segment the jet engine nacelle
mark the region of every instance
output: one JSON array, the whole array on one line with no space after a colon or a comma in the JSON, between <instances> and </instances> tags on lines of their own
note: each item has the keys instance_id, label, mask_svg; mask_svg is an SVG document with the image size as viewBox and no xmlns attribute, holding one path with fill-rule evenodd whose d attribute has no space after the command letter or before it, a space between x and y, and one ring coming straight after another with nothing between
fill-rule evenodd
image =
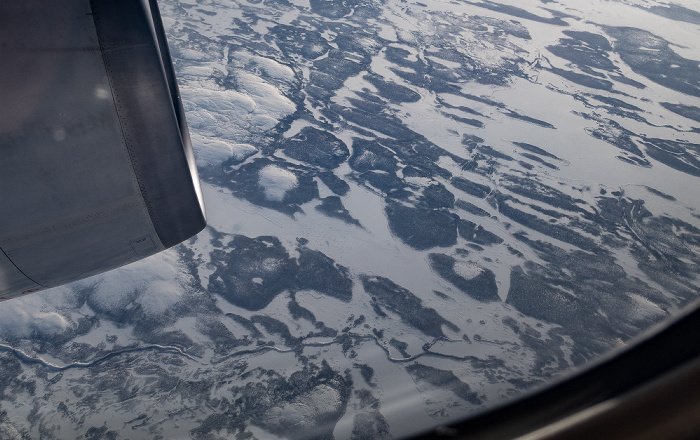
<instances>
[{"instance_id":1,"label":"jet engine nacelle","mask_svg":"<svg viewBox=\"0 0 700 440\"><path fill-rule=\"evenodd\" d=\"M206 222L203 202L186 122L158 9L154 0L25 0L0 2L0 214L0 300L86 277L144 258L183 241L203 229Z\"/></svg>"}]
</instances>

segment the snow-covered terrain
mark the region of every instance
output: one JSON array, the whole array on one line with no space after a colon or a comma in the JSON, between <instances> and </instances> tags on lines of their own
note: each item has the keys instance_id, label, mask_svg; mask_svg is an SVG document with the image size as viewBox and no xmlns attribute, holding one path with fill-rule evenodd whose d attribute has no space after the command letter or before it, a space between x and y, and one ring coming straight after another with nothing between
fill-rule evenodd
<instances>
[{"instance_id":1,"label":"snow-covered terrain","mask_svg":"<svg viewBox=\"0 0 700 440\"><path fill-rule=\"evenodd\" d=\"M201 234L168 251L120 269L66 286L0 304L0 438L120 439L133 438L387 438L413 434L484 409L538 387L622 346L654 325L674 315L700 294L700 215L696 190L700 180L700 4L696 0L660 1L414 0L161 0L161 8L200 171L209 224Z\"/></svg>"}]
</instances>

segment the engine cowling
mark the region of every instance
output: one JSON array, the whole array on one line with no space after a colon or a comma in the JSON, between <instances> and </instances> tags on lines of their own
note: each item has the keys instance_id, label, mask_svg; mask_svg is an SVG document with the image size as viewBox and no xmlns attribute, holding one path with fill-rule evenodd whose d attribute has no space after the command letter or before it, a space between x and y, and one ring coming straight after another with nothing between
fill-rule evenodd
<instances>
[{"instance_id":1,"label":"engine cowling","mask_svg":"<svg viewBox=\"0 0 700 440\"><path fill-rule=\"evenodd\" d=\"M185 240L205 228L206 216L187 126L156 1L140 0L24 0L0 3L0 153L0 299L7 299L48 287L52 287L118 267L153 254Z\"/></svg>"}]
</instances>

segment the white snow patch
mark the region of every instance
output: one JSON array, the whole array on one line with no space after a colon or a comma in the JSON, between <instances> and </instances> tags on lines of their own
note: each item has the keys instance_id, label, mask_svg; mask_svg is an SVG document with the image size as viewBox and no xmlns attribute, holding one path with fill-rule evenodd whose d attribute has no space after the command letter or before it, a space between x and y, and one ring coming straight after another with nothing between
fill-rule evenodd
<instances>
[{"instance_id":1,"label":"white snow patch","mask_svg":"<svg viewBox=\"0 0 700 440\"><path fill-rule=\"evenodd\" d=\"M292 0L291 3L300 8L305 9L309 9L311 8L310 1L308 0Z\"/></svg>"},{"instance_id":2,"label":"white snow patch","mask_svg":"<svg viewBox=\"0 0 700 440\"><path fill-rule=\"evenodd\" d=\"M292 82L295 78L294 71L289 67L274 60L246 53L239 52L233 55L231 61L236 65L241 67L253 65L272 78Z\"/></svg>"},{"instance_id":3,"label":"white snow patch","mask_svg":"<svg viewBox=\"0 0 700 440\"><path fill-rule=\"evenodd\" d=\"M482 273L485 270L477 264L472 262L463 262L459 261L454 264L454 271L459 275L467 280L472 279L476 277Z\"/></svg>"},{"instance_id":4,"label":"white snow patch","mask_svg":"<svg viewBox=\"0 0 700 440\"><path fill-rule=\"evenodd\" d=\"M426 56L426 58L443 65L448 68L453 69L457 69L463 67L460 63L433 56Z\"/></svg>"},{"instance_id":5,"label":"white snow patch","mask_svg":"<svg viewBox=\"0 0 700 440\"><path fill-rule=\"evenodd\" d=\"M178 53L178 58L197 61L202 60L206 60L210 57L204 52L192 49L180 49Z\"/></svg>"},{"instance_id":6,"label":"white snow patch","mask_svg":"<svg viewBox=\"0 0 700 440\"><path fill-rule=\"evenodd\" d=\"M233 156L238 162L256 153L258 149L249 144L241 143L236 143L221 139L205 136L195 133L191 134L192 143L195 153L198 166L213 165L217 165Z\"/></svg>"},{"instance_id":7,"label":"white snow patch","mask_svg":"<svg viewBox=\"0 0 700 440\"><path fill-rule=\"evenodd\" d=\"M182 70L181 76L186 76L199 77L205 79L211 78L214 73L219 70L221 70L211 65L194 65L192 66L187 66L184 68Z\"/></svg>"},{"instance_id":8,"label":"white snow patch","mask_svg":"<svg viewBox=\"0 0 700 440\"><path fill-rule=\"evenodd\" d=\"M258 183L264 190L267 199L273 201L282 201L287 192L297 186L298 183L297 178L292 172L273 165L269 165L260 170Z\"/></svg>"},{"instance_id":9,"label":"white snow patch","mask_svg":"<svg viewBox=\"0 0 700 440\"><path fill-rule=\"evenodd\" d=\"M64 317L57 313L53 312L42 312L34 308L34 302L27 302L13 301L2 305L4 306L0 310L0 332L3 336L18 337L28 337L34 333L45 334L50 335L62 332L68 328L70 324Z\"/></svg>"},{"instance_id":10,"label":"white snow patch","mask_svg":"<svg viewBox=\"0 0 700 440\"><path fill-rule=\"evenodd\" d=\"M145 291L136 301L142 306L144 312L149 315L159 315L166 311L171 306L178 302L183 293L179 286L171 282L161 280L149 284Z\"/></svg>"},{"instance_id":11,"label":"white snow patch","mask_svg":"<svg viewBox=\"0 0 700 440\"><path fill-rule=\"evenodd\" d=\"M182 292L181 279L185 272L177 261L177 255L172 251L165 251L158 254L109 272L77 282L75 286L94 287L95 291L91 296L89 304L94 308L103 311L113 311L119 309L128 309L135 303L141 304L145 312L153 314L161 312L178 300ZM163 298L155 298L161 294Z\"/></svg>"},{"instance_id":12,"label":"white snow patch","mask_svg":"<svg viewBox=\"0 0 700 440\"><path fill-rule=\"evenodd\" d=\"M180 88L191 132L219 139L235 141L248 139L252 134L261 133L271 129L282 119L296 110L295 104L285 96L281 90L256 75L239 70L234 73L239 90L223 89L211 80L201 78L200 70L194 69L191 75L184 75ZM271 69L275 78L287 80L285 65L275 70L267 64L263 69Z\"/></svg>"},{"instance_id":13,"label":"white snow patch","mask_svg":"<svg viewBox=\"0 0 700 440\"><path fill-rule=\"evenodd\" d=\"M268 114L278 116L281 118L292 113L296 110L294 103L281 93L276 87L257 76L253 74L245 72L240 72L237 76L240 86L242 92L251 97L260 105L263 106Z\"/></svg>"},{"instance_id":14,"label":"white snow patch","mask_svg":"<svg viewBox=\"0 0 700 440\"><path fill-rule=\"evenodd\" d=\"M647 299L638 294L628 293L628 297L634 301L637 307L633 308L631 312L634 317L642 320L656 318L666 315L666 312L659 307L658 305Z\"/></svg>"}]
</instances>

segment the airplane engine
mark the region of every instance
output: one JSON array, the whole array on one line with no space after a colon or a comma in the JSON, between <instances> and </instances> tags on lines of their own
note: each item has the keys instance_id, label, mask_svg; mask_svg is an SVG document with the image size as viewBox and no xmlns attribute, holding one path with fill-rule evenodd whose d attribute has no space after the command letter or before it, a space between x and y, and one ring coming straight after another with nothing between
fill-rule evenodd
<instances>
[{"instance_id":1,"label":"airplane engine","mask_svg":"<svg viewBox=\"0 0 700 440\"><path fill-rule=\"evenodd\" d=\"M157 5L150 0L24 0L0 2L0 211L0 299L6 299L96 274L144 258L185 240L203 229L207 222L187 126Z\"/></svg>"}]
</instances>

